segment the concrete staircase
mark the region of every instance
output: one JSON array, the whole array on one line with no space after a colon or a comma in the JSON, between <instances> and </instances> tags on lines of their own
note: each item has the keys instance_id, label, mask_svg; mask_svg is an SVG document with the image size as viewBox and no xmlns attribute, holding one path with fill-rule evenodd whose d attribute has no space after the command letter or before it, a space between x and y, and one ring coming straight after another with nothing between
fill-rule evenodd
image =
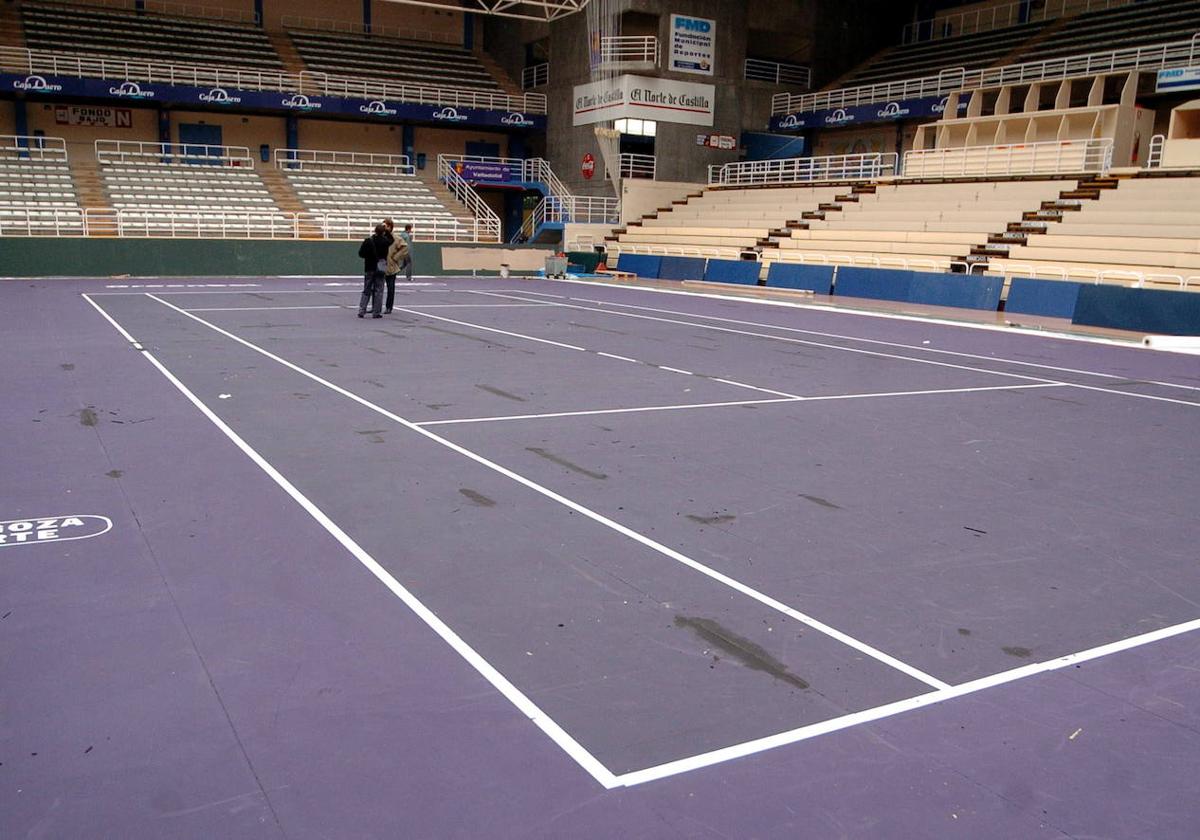
<instances>
[{"instance_id":1,"label":"concrete staircase","mask_svg":"<svg viewBox=\"0 0 1200 840\"><path fill-rule=\"evenodd\" d=\"M9 2L0 2L0 46L13 47L22 47L26 46L22 20L17 4Z\"/></svg>"},{"instance_id":2,"label":"concrete staircase","mask_svg":"<svg viewBox=\"0 0 1200 840\"><path fill-rule=\"evenodd\" d=\"M118 236L115 212L112 207L106 191L98 163L91 158L73 157L68 160L71 179L75 188L78 202L81 207L93 211L109 211L89 214L89 224L88 233L92 236Z\"/></svg>"},{"instance_id":3,"label":"concrete staircase","mask_svg":"<svg viewBox=\"0 0 1200 840\"><path fill-rule=\"evenodd\" d=\"M274 166L264 166L256 169L257 174L278 209L285 213L292 214L306 213L306 209L287 177L280 169ZM320 224L314 220L302 218L298 224L298 237L306 239L324 239L324 232Z\"/></svg>"},{"instance_id":4,"label":"concrete staircase","mask_svg":"<svg viewBox=\"0 0 1200 840\"><path fill-rule=\"evenodd\" d=\"M495 78L505 93L514 97L521 97L524 93L519 83L515 80L486 52L477 49L474 53L483 65L487 72Z\"/></svg>"},{"instance_id":5,"label":"concrete staircase","mask_svg":"<svg viewBox=\"0 0 1200 840\"><path fill-rule=\"evenodd\" d=\"M425 184L444 207L461 223L465 225L473 225L475 220L473 215L437 177L435 172L427 171L417 173L420 180ZM400 219L395 220L400 223Z\"/></svg>"},{"instance_id":6,"label":"concrete staircase","mask_svg":"<svg viewBox=\"0 0 1200 840\"><path fill-rule=\"evenodd\" d=\"M277 31L264 31L283 64L286 72L299 74L306 69L305 64L290 38L285 32Z\"/></svg>"}]
</instances>

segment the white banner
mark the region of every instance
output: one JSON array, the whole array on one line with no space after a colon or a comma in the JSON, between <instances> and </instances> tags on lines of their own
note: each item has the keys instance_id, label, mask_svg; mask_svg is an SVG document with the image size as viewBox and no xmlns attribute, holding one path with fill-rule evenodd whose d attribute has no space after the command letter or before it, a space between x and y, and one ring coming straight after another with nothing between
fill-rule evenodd
<instances>
[{"instance_id":1,"label":"white banner","mask_svg":"<svg viewBox=\"0 0 1200 840\"><path fill-rule=\"evenodd\" d=\"M116 108L104 106L57 105L55 109L56 124L63 125L71 125L94 126L114 128L132 128L132 110L125 108Z\"/></svg>"},{"instance_id":2,"label":"white banner","mask_svg":"<svg viewBox=\"0 0 1200 840\"><path fill-rule=\"evenodd\" d=\"M574 88L574 104L573 125L578 126L623 118L633 118L705 126L713 126L715 90L713 85L683 82L669 79L623 75L607 81L579 85Z\"/></svg>"},{"instance_id":3,"label":"white banner","mask_svg":"<svg viewBox=\"0 0 1200 840\"><path fill-rule=\"evenodd\" d=\"M1158 71L1157 76L1156 92L1168 92L1178 90L1191 90L1200 88L1200 67L1189 67L1185 68L1166 69Z\"/></svg>"},{"instance_id":4,"label":"white banner","mask_svg":"<svg viewBox=\"0 0 1200 840\"><path fill-rule=\"evenodd\" d=\"M716 20L691 17L672 13L670 20L670 45L668 71L701 74L710 76L714 74Z\"/></svg>"}]
</instances>

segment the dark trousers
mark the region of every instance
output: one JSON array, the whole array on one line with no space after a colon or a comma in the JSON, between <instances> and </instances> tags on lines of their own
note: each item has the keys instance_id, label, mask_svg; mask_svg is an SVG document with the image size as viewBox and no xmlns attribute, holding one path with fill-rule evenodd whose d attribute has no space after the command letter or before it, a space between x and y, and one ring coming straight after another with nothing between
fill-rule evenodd
<instances>
[{"instance_id":1,"label":"dark trousers","mask_svg":"<svg viewBox=\"0 0 1200 840\"><path fill-rule=\"evenodd\" d=\"M373 315L380 315L383 307L384 273L377 271L364 273L364 287L360 299L359 314L365 314L369 300L373 303L372 311Z\"/></svg>"},{"instance_id":2,"label":"dark trousers","mask_svg":"<svg viewBox=\"0 0 1200 840\"><path fill-rule=\"evenodd\" d=\"M386 288L386 299L384 307L384 311L390 313L393 309L395 294L396 274L385 274Z\"/></svg>"}]
</instances>

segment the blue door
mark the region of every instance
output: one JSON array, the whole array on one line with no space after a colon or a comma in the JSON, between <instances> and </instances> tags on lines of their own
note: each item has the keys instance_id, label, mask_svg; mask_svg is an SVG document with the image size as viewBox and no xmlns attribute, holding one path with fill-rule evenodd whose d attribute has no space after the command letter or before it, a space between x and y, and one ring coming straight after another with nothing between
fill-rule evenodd
<instances>
[{"instance_id":1,"label":"blue door","mask_svg":"<svg viewBox=\"0 0 1200 840\"><path fill-rule=\"evenodd\" d=\"M184 158L184 162L196 164L208 164L215 165L219 163L217 157L219 153L214 147L222 146L222 127L218 125L196 124L187 124L181 123L178 127L179 140Z\"/></svg>"}]
</instances>

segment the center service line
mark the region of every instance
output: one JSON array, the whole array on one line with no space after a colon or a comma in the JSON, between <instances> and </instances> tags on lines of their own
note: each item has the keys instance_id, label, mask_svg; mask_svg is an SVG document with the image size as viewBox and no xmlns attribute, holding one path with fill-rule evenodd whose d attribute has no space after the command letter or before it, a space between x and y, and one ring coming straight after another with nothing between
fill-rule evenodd
<instances>
[{"instance_id":1,"label":"center service line","mask_svg":"<svg viewBox=\"0 0 1200 840\"><path fill-rule=\"evenodd\" d=\"M948 684L859 640L785 604L741 582L596 512L482 456L432 432L376 404L201 318L147 292L148 297L175 311L312 380L447 448L536 492L606 527L712 579L764 605L811 627L876 660L936 689L949 688Z\"/></svg>"},{"instance_id":2,"label":"center service line","mask_svg":"<svg viewBox=\"0 0 1200 840\"><path fill-rule=\"evenodd\" d=\"M386 570L375 559L231 428L89 296L84 294L84 298L206 417L352 555L521 712L607 790L619 786L615 776L581 745ZM272 358L270 354L148 293L148 296ZM318 383L324 381L300 370ZM289 363L283 362L286 366L296 368Z\"/></svg>"}]
</instances>

